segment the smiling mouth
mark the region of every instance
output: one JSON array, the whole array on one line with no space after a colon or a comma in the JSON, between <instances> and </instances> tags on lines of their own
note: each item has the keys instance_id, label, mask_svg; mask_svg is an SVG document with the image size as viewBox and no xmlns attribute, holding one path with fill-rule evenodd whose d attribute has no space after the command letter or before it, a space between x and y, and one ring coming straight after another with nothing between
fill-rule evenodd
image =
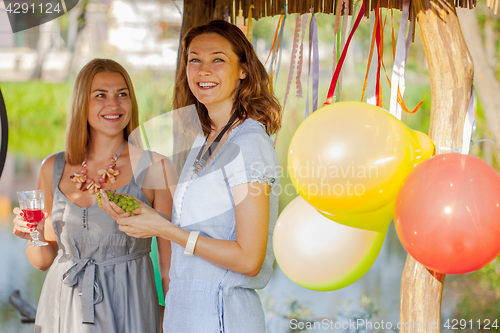
<instances>
[{"instance_id":1,"label":"smiling mouth","mask_svg":"<svg viewBox=\"0 0 500 333\"><path fill-rule=\"evenodd\" d=\"M200 86L202 88L206 89L215 87L219 84L212 82L198 82L198 86Z\"/></svg>"},{"instance_id":2,"label":"smiling mouth","mask_svg":"<svg viewBox=\"0 0 500 333\"><path fill-rule=\"evenodd\" d=\"M101 117L104 117L102 118L109 119L117 119L121 117L123 115L105 115Z\"/></svg>"}]
</instances>

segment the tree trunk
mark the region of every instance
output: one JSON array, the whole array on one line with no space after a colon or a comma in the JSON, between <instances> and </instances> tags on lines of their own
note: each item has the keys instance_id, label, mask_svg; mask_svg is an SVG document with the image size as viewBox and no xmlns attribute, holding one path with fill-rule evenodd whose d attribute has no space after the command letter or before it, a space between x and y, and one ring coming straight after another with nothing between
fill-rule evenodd
<instances>
[{"instance_id":1,"label":"tree trunk","mask_svg":"<svg viewBox=\"0 0 500 333\"><path fill-rule=\"evenodd\" d=\"M40 80L42 76L42 70L45 59L48 52L50 51L52 42L53 28L56 23L55 19L47 22L39 27L39 35L37 45L37 55L35 67L33 71L31 76L31 80Z\"/></svg>"},{"instance_id":2,"label":"tree trunk","mask_svg":"<svg viewBox=\"0 0 500 333\"><path fill-rule=\"evenodd\" d=\"M213 19L220 19L223 17L216 17L216 13L221 12L216 10L217 0L184 0L183 15L180 37L180 41L179 45L181 45L184 35L192 28L208 22ZM173 162L179 175L181 172L188 155L189 151L183 148L189 145L189 138L184 137L182 131L180 131L174 127L174 150ZM176 70L176 76L179 67L182 47L179 46ZM179 121L174 113L174 122Z\"/></svg>"},{"instance_id":3,"label":"tree trunk","mask_svg":"<svg viewBox=\"0 0 500 333\"><path fill-rule=\"evenodd\" d=\"M464 36L475 64L475 78L474 83L476 87L476 92L481 103L486 120L491 132L492 138L495 143L495 152L497 157L497 161L500 161L500 116L498 113L500 109L500 83L495 75L495 69L493 64L495 58L491 58L491 49L488 53L483 40L477 17L476 10L459 10L458 13L462 25L468 27L464 31ZM486 33L485 36L491 38L491 33Z\"/></svg>"},{"instance_id":4,"label":"tree trunk","mask_svg":"<svg viewBox=\"0 0 500 333\"><path fill-rule=\"evenodd\" d=\"M416 14L427 58L431 82L431 115L429 135L436 145L436 153L445 153L450 151L438 148L443 147L461 149L464 123L466 113L470 98L473 75L473 63L464 40L453 3L442 0L415 0L411 3ZM432 272L408 255L403 272L401 290L400 317L403 324L399 332L440 332L441 322L441 300L445 274Z\"/></svg>"},{"instance_id":5,"label":"tree trunk","mask_svg":"<svg viewBox=\"0 0 500 333\"><path fill-rule=\"evenodd\" d=\"M183 14L183 18L181 28L180 37L180 41L179 45L181 45L182 40L187 31L192 28L206 23L214 18L215 9L216 5L216 0L184 0ZM180 47L178 51L178 56L177 67L178 69L181 49Z\"/></svg>"}]
</instances>

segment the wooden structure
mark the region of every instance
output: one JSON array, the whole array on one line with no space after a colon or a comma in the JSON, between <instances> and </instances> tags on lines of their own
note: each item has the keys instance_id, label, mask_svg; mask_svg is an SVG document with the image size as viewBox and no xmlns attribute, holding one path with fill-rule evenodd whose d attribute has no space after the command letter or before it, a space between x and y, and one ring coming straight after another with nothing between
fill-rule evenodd
<instances>
[{"instance_id":1,"label":"wooden structure","mask_svg":"<svg viewBox=\"0 0 500 333\"><path fill-rule=\"evenodd\" d=\"M455 7L475 8L475 0L412 0L410 14L410 19L416 19L421 33L429 67L431 83L431 119L429 135L438 147L448 147L460 149L462 144L462 134L466 112L471 95L473 76L473 63L462 34ZM400 316L400 322L422 323L424 327L413 326L409 328L403 327L400 332L440 332L441 299L445 275L430 271L408 254L402 277ZM184 14L181 32L181 36L190 28L204 23L212 19L221 19L227 14L234 23L234 16L241 8L244 18L248 16L249 5L254 5L252 16L255 20L267 16L282 14L286 3L287 13L307 13L311 7L315 13L334 13L338 0L184 0ZM366 17L380 2L380 7L402 9L403 0L364 0L365 4L365 13ZM437 322L437 325L428 326L427 324ZM348 1L351 7L353 1ZM442 153L438 149L435 153Z\"/></svg>"}]
</instances>

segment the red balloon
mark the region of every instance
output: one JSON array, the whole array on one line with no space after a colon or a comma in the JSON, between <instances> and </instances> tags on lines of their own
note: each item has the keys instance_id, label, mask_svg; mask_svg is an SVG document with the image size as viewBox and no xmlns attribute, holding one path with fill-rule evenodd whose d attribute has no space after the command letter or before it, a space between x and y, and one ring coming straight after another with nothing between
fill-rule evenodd
<instances>
[{"instance_id":1,"label":"red balloon","mask_svg":"<svg viewBox=\"0 0 500 333\"><path fill-rule=\"evenodd\" d=\"M435 156L419 164L407 177L396 198L394 220L397 233L402 244L409 254L426 267L437 272L449 274L461 274L471 272L482 268L500 254L500 176L495 169L482 160L473 156L453 153Z\"/></svg>"}]
</instances>

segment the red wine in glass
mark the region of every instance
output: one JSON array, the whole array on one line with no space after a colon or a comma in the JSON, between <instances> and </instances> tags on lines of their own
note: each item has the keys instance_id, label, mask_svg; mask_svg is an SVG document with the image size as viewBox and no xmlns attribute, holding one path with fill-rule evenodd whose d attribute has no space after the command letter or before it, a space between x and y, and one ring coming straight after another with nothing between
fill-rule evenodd
<instances>
[{"instance_id":1,"label":"red wine in glass","mask_svg":"<svg viewBox=\"0 0 500 333\"><path fill-rule=\"evenodd\" d=\"M23 215L24 220L30 223L37 224L44 218L44 214L43 210L39 209L22 209L24 216Z\"/></svg>"},{"instance_id":2,"label":"red wine in glass","mask_svg":"<svg viewBox=\"0 0 500 333\"><path fill-rule=\"evenodd\" d=\"M28 223L38 225L38 223L44 219L44 190L34 190L32 191L23 191L17 192L20 207L23 213L22 219ZM28 243L25 247L44 246L49 244L39 240L39 231L35 228L31 230L30 236L32 237L32 242Z\"/></svg>"}]
</instances>

